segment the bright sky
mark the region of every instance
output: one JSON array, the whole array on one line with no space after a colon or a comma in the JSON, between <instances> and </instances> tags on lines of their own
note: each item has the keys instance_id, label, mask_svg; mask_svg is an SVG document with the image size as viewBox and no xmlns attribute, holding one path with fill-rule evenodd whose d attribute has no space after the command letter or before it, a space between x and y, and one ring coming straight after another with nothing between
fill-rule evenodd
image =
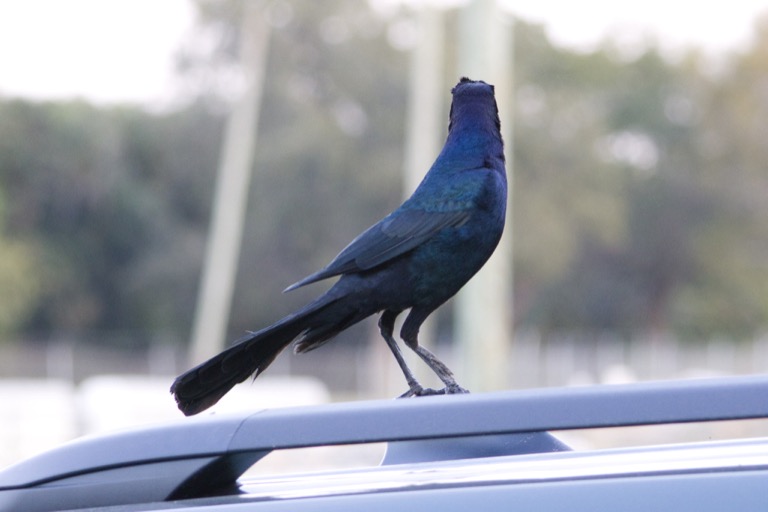
<instances>
[{"instance_id":1,"label":"bright sky","mask_svg":"<svg viewBox=\"0 0 768 512\"><path fill-rule=\"evenodd\" d=\"M194 11L188 0L3 0L0 4L0 94L41 99L80 96L99 103L122 101L158 103L174 95L173 58L181 40L190 33L194 22ZM654 34L664 47L673 50L682 46L696 45L714 53L742 47L747 44L757 13L768 13L768 5L762 0L736 0L698 3L651 0L630 3L605 0L503 0L504 4L524 18L544 23L551 37L560 44L589 47L609 34L629 44L642 40L647 34Z\"/></svg>"},{"instance_id":2,"label":"bright sky","mask_svg":"<svg viewBox=\"0 0 768 512\"><path fill-rule=\"evenodd\" d=\"M768 15L768 4L763 0L730 0L726 2L683 2L671 0L647 0L631 2L623 2L612 0L583 0L578 2L566 0L501 0L504 5L530 21L543 22L548 28L548 33L556 42L579 47L589 46L609 35L620 40L636 41L648 35L655 35L663 48L672 50L692 45L700 46L709 52L720 52L743 47L748 44L756 18L762 14Z\"/></svg>"},{"instance_id":3,"label":"bright sky","mask_svg":"<svg viewBox=\"0 0 768 512\"><path fill-rule=\"evenodd\" d=\"M3 0L0 4L0 94L29 97L38 99L82 96L99 103L119 101L161 101L173 92L173 56L181 40L194 24L194 12L188 0Z\"/></svg>"}]
</instances>

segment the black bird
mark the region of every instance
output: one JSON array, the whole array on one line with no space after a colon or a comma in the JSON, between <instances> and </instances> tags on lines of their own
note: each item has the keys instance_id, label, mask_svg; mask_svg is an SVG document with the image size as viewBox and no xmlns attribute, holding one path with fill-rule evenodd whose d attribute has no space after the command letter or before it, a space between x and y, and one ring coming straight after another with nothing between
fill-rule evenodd
<instances>
[{"instance_id":1,"label":"black bird","mask_svg":"<svg viewBox=\"0 0 768 512\"><path fill-rule=\"evenodd\" d=\"M331 289L303 308L262 330L247 334L221 353L178 377L171 387L179 408L186 415L196 414L213 405L234 386L251 376L258 377L280 353L295 339L295 353L301 353L317 348L347 328L373 314L380 312L379 328L405 376L409 389L403 396L467 392L457 384L449 368L418 343L419 328L429 315L457 292L486 262L498 244L504 227L507 187L500 124L493 85L463 77L453 89L447 140L435 162L411 197L397 209L357 237L325 268L288 287L286 291L334 276L341 276ZM423 388L408 368L393 334L395 318L409 308L409 313L399 334L407 346L416 352L444 383L445 389L438 391Z\"/></svg>"}]
</instances>

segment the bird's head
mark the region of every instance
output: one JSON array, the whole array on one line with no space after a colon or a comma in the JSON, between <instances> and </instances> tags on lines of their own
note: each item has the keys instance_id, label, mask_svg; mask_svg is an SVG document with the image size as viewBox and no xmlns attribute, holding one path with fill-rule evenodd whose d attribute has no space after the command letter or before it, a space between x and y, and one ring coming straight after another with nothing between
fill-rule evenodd
<instances>
[{"instance_id":1,"label":"bird's head","mask_svg":"<svg viewBox=\"0 0 768 512\"><path fill-rule=\"evenodd\" d=\"M495 87L481 80L475 81L463 76L458 83L451 91L455 99L459 95L480 95L484 94L493 96Z\"/></svg>"},{"instance_id":2,"label":"bird's head","mask_svg":"<svg viewBox=\"0 0 768 512\"><path fill-rule=\"evenodd\" d=\"M475 81L463 76L458 83L451 90L453 98L449 119L449 133L453 127L455 122L461 117L471 117L476 118L479 114L483 117L487 116L490 121L495 124L496 131L500 130L500 123L497 106L494 94L495 90L494 86L481 80Z\"/></svg>"}]
</instances>

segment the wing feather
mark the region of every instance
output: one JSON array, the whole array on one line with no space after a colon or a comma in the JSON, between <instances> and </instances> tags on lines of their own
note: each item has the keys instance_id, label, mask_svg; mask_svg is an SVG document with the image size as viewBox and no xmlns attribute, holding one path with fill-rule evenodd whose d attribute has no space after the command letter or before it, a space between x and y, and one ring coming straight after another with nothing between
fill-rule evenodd
<instances>
[{"instance_id":1,"label":"wing feather","mask_svg":"<svg viewBox=\"0 0 768 512\"><path fill-rule=\"evenodd\" d=\"M463 225L469 218L471 211L466 209L459 209L448 211L428 211L421 209L402 209L394 212L364 232L355 239L325 268L288 287L287 291L333 276L370 270L412 250L419 246L446 227Z\"/></svg>"}]
</instances>

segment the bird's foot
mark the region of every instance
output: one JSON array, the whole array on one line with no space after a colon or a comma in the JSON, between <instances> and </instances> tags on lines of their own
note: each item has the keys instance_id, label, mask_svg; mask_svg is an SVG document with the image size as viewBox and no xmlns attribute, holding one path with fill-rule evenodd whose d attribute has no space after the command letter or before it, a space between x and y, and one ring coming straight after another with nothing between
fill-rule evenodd
<instances>
[{"instance_id":1,"label":"bird's foot","mask_svg":"<svg viewBox=\"0 0 768 512\"><path fill-rule=\"evenodd\" d=\"M417 396L429 396L434 395L445 394L445 389L437 390L430 388L425 388L420 385L416 385L411 387L408 391L399 396L398 398L407 398Z\"/></svg>"},{"instance_id":2,"label":"bird's foot","mask_svg":"<svg viewBox=\"0 0 768 512\"><path fill-rule=\"evenodd\" d=\"M403 398L423 396L458 394L468 394L469 392L467 389L463 388L457 384L451 384L442 389L437 390L432 388L425 388L420 385L411 386L409 390L398 397L399 398Z\"/></svg>"},{"instance_id":3,"label":"bird's foot","mask_svg":"<svg viewBox=\"0 0 768 512\"><path fill-rule=\"evenodd\" d=\"M455 383L453 383L440 390L440 394L466 394L470 393L468 390Z\"/></svg>"}]
</instances>

